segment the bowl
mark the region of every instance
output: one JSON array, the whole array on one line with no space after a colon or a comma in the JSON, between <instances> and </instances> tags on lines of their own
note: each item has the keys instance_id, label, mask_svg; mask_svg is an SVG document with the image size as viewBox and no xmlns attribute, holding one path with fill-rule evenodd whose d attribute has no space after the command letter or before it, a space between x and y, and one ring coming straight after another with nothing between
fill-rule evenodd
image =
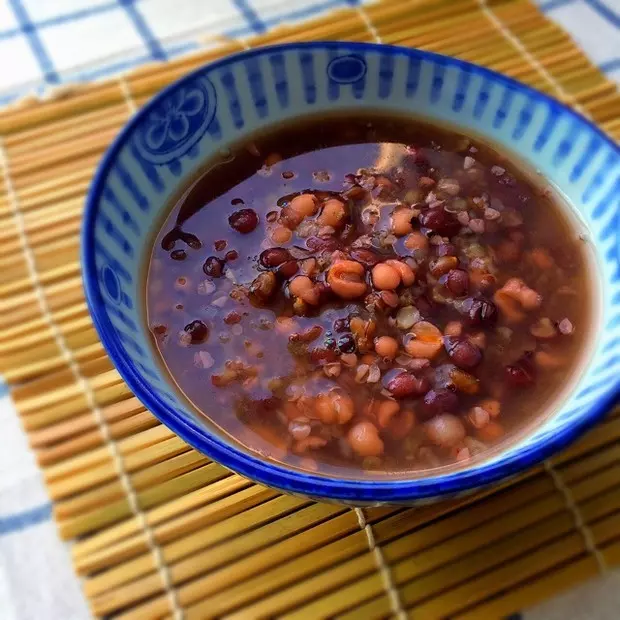
<instances>
[{"instance_id":1,"label":"bowl","mask_svg":"<svg viewBox=\"0 0 620 620\"><path fill-rule=\"evenodd\" d=\"M256 481L287 492L354 505L415 504L464 494L515 474L560 450L600 419L617 398L620 386L620 150L595 126L560 103L513 80L471 63L418 50L366 43L315 42L265 47L230 56L201 68L169 86L148 103L127 124L101 161L88 197L82 233L83 276L89 308L98 333L112 361L133 392L157 418L196 449L229 468ZM156 226L170 200L206 158L260 128L303 115L350 108L411 113L432 123L447 124L492 142L536 169L562 192L587 229L595 250L600 294L596 334L589 362L567 397L545 421L504 451L457 471L441 472L421 478L374 481L341 479L302 472L258 458L216 433L205 418L177 394L151 347L145 317L143 274Z\"/></svg>"}]
</instances>

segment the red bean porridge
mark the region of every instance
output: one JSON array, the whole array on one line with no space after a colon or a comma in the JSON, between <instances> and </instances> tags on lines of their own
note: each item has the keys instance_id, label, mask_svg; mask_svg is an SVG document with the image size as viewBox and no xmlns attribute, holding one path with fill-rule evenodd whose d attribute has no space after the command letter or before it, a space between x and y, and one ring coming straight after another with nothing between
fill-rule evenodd
<instances>
[{"instance_id":1,"label":"red bean porridge","mask_svg":"<svg viewBox=\"0 0 620 620\"><path fill-rule=\"evenodd\" d=\"M366 114L307 120L255 136L253 142L236 145L209 164L173 206L157 237L148 270L147 295L148 318L154 341L167 370L186 397L217 426L249 450L302 469L349 477L379 473L417 475L437 466L465 463L514 438L531 424L541 420L580 365L587 342L593 295L587 279L588 252L574 225L566 220L555 196L537 186L495 150L470 138L406 119Z\"/></svg>"}]
</instances>

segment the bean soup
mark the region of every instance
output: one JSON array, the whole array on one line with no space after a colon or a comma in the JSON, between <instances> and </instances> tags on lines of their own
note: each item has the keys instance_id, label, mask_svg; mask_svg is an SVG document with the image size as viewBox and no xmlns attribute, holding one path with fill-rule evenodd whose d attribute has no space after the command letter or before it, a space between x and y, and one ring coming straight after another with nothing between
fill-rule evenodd
<instances>
[{"instance_id":1,"label":"bean soup","mask_svg":"<svg viewBox=\"0 0 620 620\"><path fill-rule=\"evenodd\" d=\"M593 295L587 276L589 252L578 225L567 217L558 197L488 145L471 138L410 119L369 114L307 119L267 131L221 152L174 203L158 233L148 267L147 288L148 322L157 351L181 393L216 426L250 451L297 468L352 478L371 475L416 476L439 466L458 466L493 453L545 418L582 365L591 323Z\"/></svg>"}]
</instances>

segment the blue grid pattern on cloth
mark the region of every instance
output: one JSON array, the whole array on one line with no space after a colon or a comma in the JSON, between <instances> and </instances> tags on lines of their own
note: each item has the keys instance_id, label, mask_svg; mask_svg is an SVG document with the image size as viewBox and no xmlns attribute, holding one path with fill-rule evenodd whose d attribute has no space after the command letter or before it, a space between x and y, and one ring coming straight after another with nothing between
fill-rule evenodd
<instances>
[{"instance_id":1,"label":"blue grid pattern on cloth","mask_svg":"<svg viewBox=\"0 0 620 620\"><path fill-rule=\"evenodd\" d=\"M190 0L105 0L93 3L89 0L0 0L0 67L12 66L9 71L0 71L0 106L29 93L42 93L49 87L64 83L89 81L129 70L147 62L168 60L204 46L209 36L240 38L263 32L281 23L307 19L337 8L364 4L365 0L220 0L215 3Z\"/></svg>"},{"instance_id":2,"label":"blue grid pattern on cloth","mask_svg":"<svg viewBox=\"0 0 620 620\"><path fill-rule=\"evenodd\" d=\"M262 32L281 23L310 18L335 8L363 4L365 0L219 0L209 3L197 0L41 0L0 0L0 106L31 92L42 93L47 87L65 83L88 81L128 70L147 62L167 60L199 48L207 42L199 40L208 36L244 37ZM543 10L567 28L603 71L620 81L620 0L536 0Z\"/></svg>"}]
</instances>

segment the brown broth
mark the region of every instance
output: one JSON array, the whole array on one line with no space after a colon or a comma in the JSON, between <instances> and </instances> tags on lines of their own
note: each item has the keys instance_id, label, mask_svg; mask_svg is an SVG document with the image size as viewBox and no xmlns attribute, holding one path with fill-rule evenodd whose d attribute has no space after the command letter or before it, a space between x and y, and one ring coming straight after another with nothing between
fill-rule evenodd
<instances>
[{"instance_id":1,"label":"brown broth","mask_svg":"<svg viewBox=\"0 0 620 620\"><path fill-rule=\"evenodd\" d=\"M574 223L569 221L550 189L540 189L514 163L481 142L413 120L369 114L308 119L256 135L253 141L235 145L217 161L208 162L199 176L173 204L155 240L148 268L147 293L148 322L164 364L182 393L217 426L249 450L292 466L338 476L359 477L363 472L420 475L434 467L468 463L506 445L548 414L568 381L574 380L587 348L594 299L586 275L588 252ZM347 271L343 259L363 265L360 274ZM333 216L345 214L334 229ZM335 272L344 268L344 285ZM310 281L298 279L310 270ZM347 297L366 287L363 295Z\"/></svg>"}]
</instances>

